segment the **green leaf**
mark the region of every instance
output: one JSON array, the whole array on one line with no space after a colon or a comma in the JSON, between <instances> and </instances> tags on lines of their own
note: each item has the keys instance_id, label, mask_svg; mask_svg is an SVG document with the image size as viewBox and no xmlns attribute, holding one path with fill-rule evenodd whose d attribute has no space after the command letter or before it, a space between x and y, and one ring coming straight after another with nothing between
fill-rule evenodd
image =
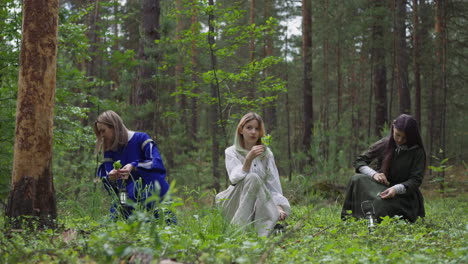
<instances>
[{"instance_id":1,"label":"green leaf","mask_svg":"<svg viewBox=\"0 0 468 264\"><path fill-rule=\"evenodd\" d=\"M119 159L117 162L116 160L113 164L113 168L116 170L123 168L122 167L122 165Z\"/></svg>"},{"instance_id":2,"label":"green leaf","mask_svg":"<svg viewBox=\"0 0 468 264\"><path fill-rule=\"evenodd\" d=\"M272 135L269 134L265 135L265 136L261 138L261 141L263 145L268 146L271 144L271 136Z\"/></svg>"}]
</instances>

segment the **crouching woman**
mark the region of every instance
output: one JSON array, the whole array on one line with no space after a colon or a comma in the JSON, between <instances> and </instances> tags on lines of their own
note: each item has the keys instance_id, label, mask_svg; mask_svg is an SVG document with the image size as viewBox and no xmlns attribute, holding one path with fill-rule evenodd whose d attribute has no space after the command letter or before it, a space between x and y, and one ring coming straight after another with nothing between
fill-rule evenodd
<instances>
[{"instance_id":1,"label":"crouching woman","mask_svg":"<svg viewBox=\"0 0 468 264\"><path fill-rule=\"evenodd\" d=\"M373 144L367 151L358 156L354 164L357 174L353 176L349 182L341 215L343 220L351 216L358 218L365 218L367 213L374 214L377 221L383 216L399 216L411 222L415 222L417 218L425 216L424 201L419 188L423 180L426 161L426 155L416 120L410 115L402 114L392 122L390 135ZM376 168L371 168L370 163L375 160L377 164Z\"/></svg>"},{"instance_id":2,"label":"crouching woman","mask_svg":"<svg viewBox=\"0 0 468 264\"><path fill-rule=\"evenodd\" d=\"M104 150L104 162L99 168L97 173L102 180L109 193L118 195L120 199L119 204L114 204L110 210L113 217L120 216L127 218L136 209L132 206L136 204L153 213L155 217L159 217L159 210L155 207L157 202L161 201L168 191L169 185L166 179L166 171L161 156L155 143L146 133L131 131L127 129L119 115L113 111L107 111L99 115L94 125L94 130L97 138L96 151ZM165 213L166 223L175 223L177 218L169 211ZM113 164L118 161L123 167L114 169ZM148 199L153 196L159 197L156 199Z\"/></svg>"},{"instance_id":3,"label":"crouching woman","mask_svg":"<svg viewBox=\"0 0 468 264\"><path fill-rule=\"evenodd\" d=\"M261 139L265 134L264 124L262 119L258 114L252 113L247 113L240 121L237 127L234 145L229 147L225 150L225 163L231 185L226 190L216 195L216 203L220 207L225 218L233 224L243 228L253 224L256 229L259 236L268 236L273 230L278 221L285 220L290 213L290 205L287 199L283 196L279 176L278 170L276 166L273 154L269 148L261 143Z\"/></svg>"}]
</instances>

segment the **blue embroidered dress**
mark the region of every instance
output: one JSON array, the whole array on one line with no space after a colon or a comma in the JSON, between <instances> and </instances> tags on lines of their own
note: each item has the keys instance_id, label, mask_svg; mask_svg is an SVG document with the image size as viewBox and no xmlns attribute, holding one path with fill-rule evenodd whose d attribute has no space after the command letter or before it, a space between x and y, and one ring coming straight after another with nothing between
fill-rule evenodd
<instances>
[{"instance_id":1,"label":"blue embroidered dress","mask_svg":"<svg viewBox=\"0 0 468 264\"><path fill-rule=\"evenodd\" d=\"M135 202L140 202L145 204L146 199L154 194L158 194L162 198L168 190L169 186L166 180L166 171L159 151L155 143L146 133L129 131L128 144L122 149L118 151L106 151L104 154L104 162L99 168L97 174L102 179L105 186L108 191L118 193L118 190L125 186L129 198ZM136 168L131 174L127 180L118 180L112 183L108 178L108 174L113 168L113 163L119 160L123 166L130 163ZM155 203L149 203L145 205L149 210ZM115 205L110 211L115 214Z\"/></svg>"}]
</instances>

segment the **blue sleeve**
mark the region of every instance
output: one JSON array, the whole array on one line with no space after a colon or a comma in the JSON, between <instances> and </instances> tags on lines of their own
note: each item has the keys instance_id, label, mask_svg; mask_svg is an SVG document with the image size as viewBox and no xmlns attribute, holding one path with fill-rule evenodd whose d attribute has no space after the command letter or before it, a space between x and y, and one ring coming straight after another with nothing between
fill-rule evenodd
<instances>
[{"instance_id":1,"label":"blue sleeve","mask_svg":"<svg viewBox=\"0 0 468 264\"><path fill-rule=\"evenodd\" d=\"M116 193L117 193L117 188L116 184L110 181L108 177L108 173L113 169L113 163L112 159L109 154L110 153L105 153L104 157L105 155L104 161L99 167L97 171L97 176L100 177L105 188L108 192L109 194Z\"/></svg>"},{"instance_id":2,"label":"blue sleeve","mask_svg":"<svg viewBox=\"0 0 468 264\"><path fill-rule=\"evenodd\" d=\"M153 186L150 188L158 189L161 198L168 190L169 186L166 180L166 172L161 155L158 149L156 143L146 134L142 133L137 135L139 136L138 145L139 159L130 163L136 168L135 177L141 177L143 180L143 184ZM156 182L160 186L155 185Z\"/></svg>"},{"instance_id":3,"label":"blue sleeve","mask_svg":"<svg viewBox=\"0 0 468 264\"><path fill-rule=\"evenodd\" d=\"M148 141L143 147L144 159L133 162L131 164L137 168L145 169L146 170L157 171L161 173L165 173L166 171L160 154L158 149L156 145L153 140L148 140Z\"/></svg>"},{"instance_id":4,"label":"blue sleeve","mask_svg":"<svg viewBox=\"0 0 468 264\"><path fill-rule=\"evenodd\" d=\"M99 168L97 174L100 178L106 178L108 177L108 173L113 169L113 163L114 161L112 155L107 150L104 154L104 160L100 167Z\"/></svg>"},{"instance_id":5,"label":"blue sleeve","mask_svg":"<svg viewBox=\"0 0 468 264\"><path fill-rule=\"evenodd\" d=\"M104 186L109 194L116 193L117 193L117 188L116 184L110 181L108 175L108 171L106 171L106 163L112 163L110 162L103 162L99 167L96 174L100 177Z\"/></svg>"}]
</instances>

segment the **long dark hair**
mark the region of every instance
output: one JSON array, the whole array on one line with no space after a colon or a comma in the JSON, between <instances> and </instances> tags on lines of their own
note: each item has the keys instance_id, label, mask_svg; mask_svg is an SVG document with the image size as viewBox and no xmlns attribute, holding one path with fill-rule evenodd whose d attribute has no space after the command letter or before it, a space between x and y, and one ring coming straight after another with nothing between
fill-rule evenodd
<instances>
[{"instance_id":1,"label":"long dark hair","mask_svg":"<svg viewBox=\"0 0 468 264\"><path fill-rule=\"evenodd\" d=\"M417 145L424 150L424 148L417 121L411 116L406 114L402 114L393 121L391 126L389 138L385 151L382 167L382 172L389 178L389 174L390 164L392 160L395 148L398 147L393 137L394 129L404 132L406 136L406 141L405 145L409 148L414 147L412 146Z\"/></svg>"}]
</instances>

